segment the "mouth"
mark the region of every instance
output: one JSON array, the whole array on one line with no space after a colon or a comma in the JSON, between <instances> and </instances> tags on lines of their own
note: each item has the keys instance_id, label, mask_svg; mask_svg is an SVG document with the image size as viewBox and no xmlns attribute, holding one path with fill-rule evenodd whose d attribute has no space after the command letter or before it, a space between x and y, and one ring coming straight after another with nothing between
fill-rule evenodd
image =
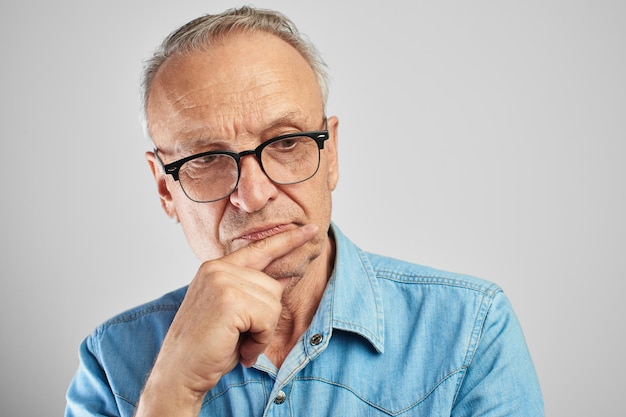
<instances>
[{"instance_id":1,"label":"mouth","mask_svg":"<svg viewBox=\"0 0 626 417\"><path fill-rule=\"evenodd\" d=\"M264 239L275 235L284 232L293 228L294 227L288 224L276 224L278 225L267 226L263 226L252 229L244 233L235 239L235 241L244 241L249 243Z\"/></svg>"}]
</instances>

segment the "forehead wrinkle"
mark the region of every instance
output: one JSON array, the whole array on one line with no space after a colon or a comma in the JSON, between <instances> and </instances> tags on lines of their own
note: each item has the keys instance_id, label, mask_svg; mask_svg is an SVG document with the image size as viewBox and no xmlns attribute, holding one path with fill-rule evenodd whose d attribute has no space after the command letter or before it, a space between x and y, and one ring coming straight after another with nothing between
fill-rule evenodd
<instances>
[{"instance_id":1,"label":"forehead wrinkle","mask_svg":"<svg viewBox=\"0 0 626 417\"><path fill-rule=\"evenodd\" d=\"M239 130L236 126L232 135L222 135L218 136L214 133L209 125L205 125L201 128L187 131L179 137L175 138L174 148L174 152L178 155L184 156L211 150L243 151L245 149L235 149L238 143L248 140L256 142L261 142L283 133L279 130L289 127L302 130L318 128L310 124L312 123L308 114L300 108L287 109L283 112L273 116L272 120L262 123L261 128L253 131L251 125L248 129L242 126ZM252 144L248 146L256 146Z\"/></svg>"},{"instance_id":2,"label":"forehead wrinkle","mask_svg":"<svg viewBox=\"0 0 626 417\"><path fill-rule=\"evenodd\" d=\"M249 107L252 109L257 108L263 105L262 101L280 93L279 91L258 92L266 88L281 85L281 81L269 81L263 84L251 85L250 84L236 88L232 83L224 82L215 83L178 94L174 91L166 97L169 109L168 116L168 120L190 110L207 108L211 111L222 111L229 108L231 113L245 114L244 108ZM195 97L199 96L200 100ZM206 90L207 94L203 94Z\"/></svg>"},{"instance_id":3,"label":"forehead wrinkle","mask_svg":"<svg viewBox=\"0 0 626 417\"><path fill-rule=\"evenodd\" d=\"M261 92L255 90L264 89L264 84L251 89L246 89L242 92L228 92L218 95L219 100L203 101L197 101L192 98L193 91L178 98L178 106L173 105L169 108L174 107L168 116L168 121L173 127L177 124L181 127L186 126L180 133L197 131L199 127L211 134L213 125L222 130L221 134L231 140L245 134L257 135L265 131L268 125L293 124L299 126L307 122L312 116L297 102L292 100L284 101L281 89ZM265 85L276 85L281 83L269 82ZM195 90L198 92L206 88Z\"/></svg>"}]
</instances>

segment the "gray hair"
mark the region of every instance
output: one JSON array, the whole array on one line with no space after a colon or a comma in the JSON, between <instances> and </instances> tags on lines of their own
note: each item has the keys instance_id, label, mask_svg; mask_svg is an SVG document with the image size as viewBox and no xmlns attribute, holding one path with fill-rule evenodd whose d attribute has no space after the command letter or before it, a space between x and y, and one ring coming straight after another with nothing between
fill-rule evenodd
<instances>
[{"instance_id":1,"label":"gray hair","mask_svg":"<svg viewBox=\"0 0 626 417\"><path fill-rule=\"evenodd\" d=\"M263 31L276 36L289 44L300 53L314 71L320 88L324 107L327 101L329 88L329 82L325 64L315 46L302 34L298 30L293 22L281 13L270 10L245 6L237 9L230 9L220 14L212 15L205 15L189 22L172 32L145 62L141 83L141 113L142 123L146 137L150 138L147 114L147 106L151 87L154 79L160 67L170 56L206 50L216 41L222 40L232 33L249 33Z\"/></svg>"}]
</instances>

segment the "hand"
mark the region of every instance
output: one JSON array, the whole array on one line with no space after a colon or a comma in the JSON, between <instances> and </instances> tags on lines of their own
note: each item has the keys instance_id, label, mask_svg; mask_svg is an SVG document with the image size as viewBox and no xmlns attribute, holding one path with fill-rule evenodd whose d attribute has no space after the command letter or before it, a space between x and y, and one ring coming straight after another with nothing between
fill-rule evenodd
<instances>
[{"instance_id":1,"label":"hand","mask_svg":"<svg viewBox=\"0 0 626 417\"><path fill-rule=\"evenodd\" d=\"M261 271L273 261L303 245L315 236L318 228L314 225L307 225L250 244L222 258L206 262L201 267L188 289L187 294L166 336L150 376L144 389L136 415L198 415L204 394L218 383L220 378L231 370L240 362L246 366L251 366L270 343L282 309L281 301L282 285ZM167 407L177 411L172 414Z\"/></svg>"}]
</instances>

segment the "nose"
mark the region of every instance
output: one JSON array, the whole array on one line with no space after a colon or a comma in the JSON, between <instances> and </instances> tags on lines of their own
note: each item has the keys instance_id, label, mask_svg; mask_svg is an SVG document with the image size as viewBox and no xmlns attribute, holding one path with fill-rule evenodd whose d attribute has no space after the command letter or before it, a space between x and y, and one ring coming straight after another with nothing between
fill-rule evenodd
<instances>
[{"instance_id":1,"label":"nose","mask_svg":"<svg viewBox=\"0 0 626 417\"><path fill-rule=\"evenodd\" d=\"M230 202L236 207L246 212L250 213L258 211L264 207L268 202L276 197L278 193L278 189L275 184L271 181L263 171L259 162L254 155L248 155L240 160L240 176L237 188L230 196Z\"/></svg>"}]
</instances>

